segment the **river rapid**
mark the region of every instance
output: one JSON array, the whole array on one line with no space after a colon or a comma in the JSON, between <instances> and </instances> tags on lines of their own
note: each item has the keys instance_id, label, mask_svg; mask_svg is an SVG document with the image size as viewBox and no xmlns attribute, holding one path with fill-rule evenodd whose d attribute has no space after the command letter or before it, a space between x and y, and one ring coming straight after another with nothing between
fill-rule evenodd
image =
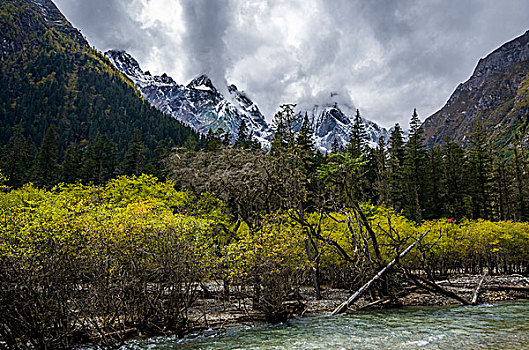
<instances>
[{"instance_id":1,"label":"river rapid","mask_svg":"<svg viewBox=\"0 0 529 350\"><path fill-rule=\"evenodd\" d=\"M473 306L433 307L409 307L377 311L369 311L333 316L322 315L302 317L277 325L266 325L254 327L233 327L222 333L213 335L191 335L181 339L162 337L128 343L123 349L263 349L415 349L529 349L529 301L514 302Z\"/></svg>"}]
</instances>

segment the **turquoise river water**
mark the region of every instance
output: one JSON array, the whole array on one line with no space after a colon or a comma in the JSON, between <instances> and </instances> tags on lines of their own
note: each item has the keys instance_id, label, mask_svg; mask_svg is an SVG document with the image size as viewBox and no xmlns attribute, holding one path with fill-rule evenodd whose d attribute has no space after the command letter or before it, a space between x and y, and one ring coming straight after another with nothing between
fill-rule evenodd
<instances>
[{"instance_id":1,"label":"turquoise river water","mask_svg":"<svg viewBox=\"0 0 529 350\"><path fill-rule=\"evenodd\" d=\"M332 317L325 315L302 317L282 324L251 327L232 327L223 333L212 336L199 335L189 336L183 339L163 338L154 338L147 341L130 342L124 349L287 349L444 349L529 349L529 301L518 301L508 303L488 304L472 307L467 306L447 307L411 307L379 311L352 313Z\"/></svg>"}]
</instances>

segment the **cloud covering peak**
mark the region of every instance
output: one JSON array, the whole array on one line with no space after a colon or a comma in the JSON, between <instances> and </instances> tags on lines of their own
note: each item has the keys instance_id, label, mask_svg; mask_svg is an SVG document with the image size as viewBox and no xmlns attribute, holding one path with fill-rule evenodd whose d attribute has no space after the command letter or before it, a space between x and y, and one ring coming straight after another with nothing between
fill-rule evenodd
<instances>
[{"instance_id":1,"label":"cloud covering peak","mask_svg":"<svg viewBox=\"0 0 529 350\"><path fill-rule=\"evenodd\" d=\"M323 103L334 93L343 102L360 108L362 115L387 127L397 122L405 126L415 106L423 119L442 106L457 84L468 78L478 60L505 42L525 32L529 25L529 2L522 0L503 2L491 0L441 1L404 0L400 1L332 0L92 0L54 0L61 10L95 47L103 51L110 49L124 49L137 58L143 68L157 74L166 72L182 84L201 74L208 74L218 88L224 88L227 80L248 93L269 119L281 103L294 102L303 105Z\"/></svg>"}]
</instances>

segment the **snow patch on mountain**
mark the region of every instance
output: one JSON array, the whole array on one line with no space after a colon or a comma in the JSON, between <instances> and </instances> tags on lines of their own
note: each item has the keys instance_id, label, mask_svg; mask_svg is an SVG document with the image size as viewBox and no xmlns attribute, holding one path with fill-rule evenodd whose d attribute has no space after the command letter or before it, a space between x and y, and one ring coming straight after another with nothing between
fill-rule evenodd
<instances>
[{"instance_id":1,"label":"snow patch on mountain","mask_svg":"<svg viewBox=\"0 0 529 350\"><path fill-rule=\"evenodd\" d=\"M308 117L313 134L313 141L317 149L324 152L331 150L335 139L340 147L344 147L349 143L350 137L354 123L354 118L353 109L347 105L344 106L337 103L325 103L327 104L316 105L310 110L300 110L298 113L299 118L303 118L306 112ZM387 142L390 134L386 129L371 121L362 118L368 140L367 141L368 145L372 148L376 147L381 137ZM344 110L349 113L344 113Z\"/></svg>"}]
</instances>

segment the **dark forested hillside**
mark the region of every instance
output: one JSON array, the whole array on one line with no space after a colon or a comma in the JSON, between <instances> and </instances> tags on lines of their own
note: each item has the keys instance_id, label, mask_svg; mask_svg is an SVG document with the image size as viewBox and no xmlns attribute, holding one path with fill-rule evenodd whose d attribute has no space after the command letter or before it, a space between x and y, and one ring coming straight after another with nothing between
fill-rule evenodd
<instances>
[{"instance_id":1,"label":"dark forested hillside","mask_svg":"<svg viewBox=\"0 0 529 350\"><path fill-rule=\"evenodd\" d=\"M120 165L129 150L129 164L135 148L141 147L141 152L135 152L137 164L133 169L148 168L154 158L166 149L176 145L181 145L190 137L198 140L198 135L190 129L172 118L164 115L145 102L129 80L120 73L101 53L90 47L84 38L64 17L50 0L2 0L0 10L0 144L3 148L2 167L14 186L29 180L44 184L78 178L95 181L103 181L117 173L134 171ZM45 161L64 165L47 181L37 178L39 162L34 160L45 145L44 141L46 133L51 133L48 147L54 148L47 154L53 158Z\"/></svg>"}]
</instances>

